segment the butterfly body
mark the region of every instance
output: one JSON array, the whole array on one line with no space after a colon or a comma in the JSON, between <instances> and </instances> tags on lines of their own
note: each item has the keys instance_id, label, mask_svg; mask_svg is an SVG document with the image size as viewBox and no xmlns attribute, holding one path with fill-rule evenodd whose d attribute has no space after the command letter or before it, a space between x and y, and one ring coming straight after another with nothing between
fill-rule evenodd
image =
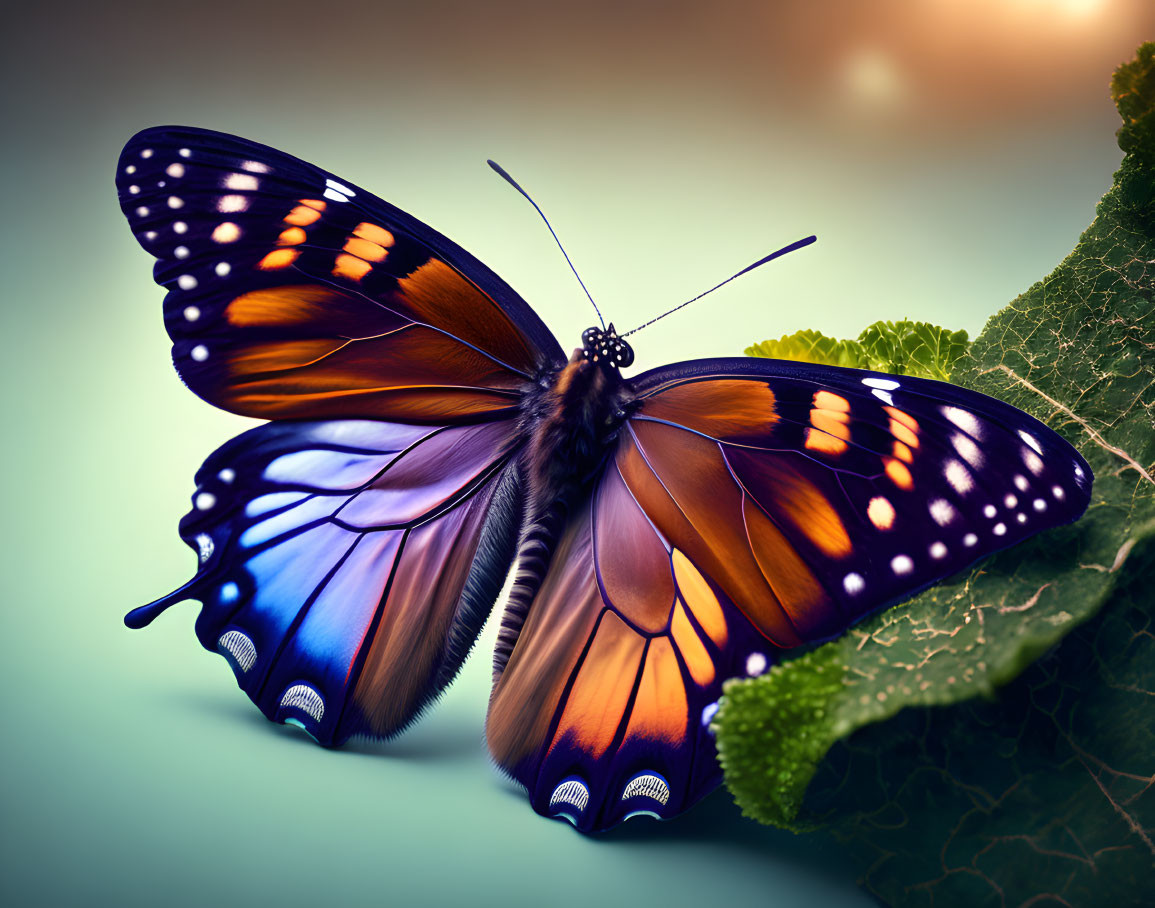
<instances>
[{"instance_id":1,"label":"butterfly body","mask_svg":"<svg viewBox=\"0 0 1155 908\"><path fill-rule=\"evenodd\" d=\"M154 256L176 368L190 389L217 407L270 421L228 442L204 461L180 534L199 559L193 580L124 619L138 628L181 599L200 600L197 639L229 662L240 686L270 720L298 724L323 745L338 745L354 735L391 738L420 716L454 678L513 568L515 581L499 629L485 738L495 763L525 787L534 810L595 832L639 813L668 818L692 805L721 781L709 726L726 678L763 673L778 653L830 638L861 618L1040 530L1078 519L1088 501L1092 475L1080 454L1046 426L998 400L939 382L808 364L746 359L697 360L624 377L634 352L613 327L588 329L569 360L534 311L482 263L414 217L318 168L265 146L206 130L164 126L137 134L124 149L116 173L121 206L139 243Z\"/></svg>"}]
</instances>

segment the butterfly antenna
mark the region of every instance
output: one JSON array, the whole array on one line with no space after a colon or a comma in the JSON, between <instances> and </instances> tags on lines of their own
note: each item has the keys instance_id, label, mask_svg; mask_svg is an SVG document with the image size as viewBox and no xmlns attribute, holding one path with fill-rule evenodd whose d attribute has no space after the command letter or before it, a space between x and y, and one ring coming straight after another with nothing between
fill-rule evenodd
<instances>
[{"instance_id":1,"label":"butterfly antenna","mask_svg":"<svg viewBox=\"0 0 1155 908\"><path fill-rule=\"evenodd\" d=\"M488 165L522 195L528 200L542 218L570 267L590 302L593 306L603 329L606 327L605 322L596 303L593 299L565 250L560 240L550 224L543 211L529 195L502 167L492 160L487 160Z\"/></svg>"},{"instance_id":2,"label":"butterfly antenna","mask_svg":"<svg viewBox=\"0 0 1155 908\"><path fill-rule=\"evenodd\" d=\"M624 338L641 330L653 324L657 321L679 310L725 285L739 277L777 258L816 242L816 235L811 235L786 246L766 256L745 268L713 287L639 326L618 336Z\"/></svg>"}]
</instances>

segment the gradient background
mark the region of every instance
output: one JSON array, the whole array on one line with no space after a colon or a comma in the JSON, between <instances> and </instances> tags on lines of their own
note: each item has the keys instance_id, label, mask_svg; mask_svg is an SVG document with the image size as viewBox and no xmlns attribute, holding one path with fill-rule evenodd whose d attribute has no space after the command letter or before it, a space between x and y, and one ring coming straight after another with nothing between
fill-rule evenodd
<instances>
[{"instance_id":1,"label":"gradient background","mask_svg":"<svg viewBox=\"0 0 1155 908\"><path fill-rule=\"evenodd\" d=\"M198 649L191 632L195 606L174 609L141 634L123 629L121 614L187 580L195 560L175 535L200 460L249 421L212 410L184 390L171 367L150 260L134 243L115 202L112 170L121 144L140 127L171 122L232 131L311 159L407 209L464 245L518 288L569 347L594 318L543 227L522 200L483 166L486 156L502 162L546 208L606 315L627 329L707 287L774 248L814 231L820 243L738 282L637 338L638 369L682 358L736 354L751 342L808 327L848 337L876 319L909 316L978 332L987 316L1048 271L1072 247L1119 160L1108 76L1155 28L1155 10L1147 0L910 0L706 4L591 1L583 4L395 4L77 3L6 8L3 45L2 372L4 403L0 677L8 702L0 751L0 900L8 904L423 904L530 905L868 904L839 852L743 821L722 792L670 824L636 821L596 841L538 817L490 767L481 744L493 624L458 682L427 720L393 744L326 753L294 730L269 725L237 690L224 660Z\"/></svg>"}]
</instances>

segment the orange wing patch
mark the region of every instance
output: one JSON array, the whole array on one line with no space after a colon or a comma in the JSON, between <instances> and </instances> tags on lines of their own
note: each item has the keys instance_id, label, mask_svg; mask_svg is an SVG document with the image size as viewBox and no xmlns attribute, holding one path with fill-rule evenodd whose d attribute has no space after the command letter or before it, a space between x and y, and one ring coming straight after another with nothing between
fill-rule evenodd
<instances>
[{"instance_id":1,"label":"orange wing patch","mask_svg":"<svg viewBox=\"0 0 1155 908\"><path fill-rule=\"evenodd\" d=\"M810 418L811 425L806 432L805 448L836 456L846 451L850 437L849 418L850 404L844 397L827 391L817 391L813 397Z\"/></svg>"},{"instance_id":2,"label":"orange wing patch","mask_svg":"<svg viewBox=\"0 0 1155 908\"><path fill-rule=\"evenodd\" d=\"M904 464L897 459L893 458L887 458L885 462L885 471L887 476L895 485L904 490L910 490L913 486L913 479L911 473Z\"/></svg>"},{"instance_id":3,"label":"orange wing patch","mask_svg":"<svg viewBox=\"0 0 1155 908\"><path fill-rule=\"evenodd\" d=\"M671 623L671 635L676 646L681 654L694 681L701 686L706 686L714 680L715 672L713 661L687 616L683 605L679 602L674 608Z\"/></svg>"},{"instance_id":4,"label":"orange wing patch","mask_svg":"<svg viewBox=\"0 0 1155 908\"><path fill-rule=\"evenodd\" d=\"M683 600L712 641L720 648L725 646L728 639L728 633L721 605L704 578L698 570L680 550L674 548L672 562L675 579Z\"/></svg>"},{"instance_id":5,"label":"orange wing patch","mask_svg":"<svg viewBox=\"0 0 1155 908\"><path fill-rule=\"evenodd\" d=\"M758 381L732 380L718 380L701 383L692 382L672 387L654 394L643 404L643 413L647 416L680 424L714 438L720 439L767 435L778 420L775 410L775 396L767 383Z\"/></svg>"},{"instance_id":6,"label":"orange wing patch","mask_svg":"<svg viewBox=\"0 0 1155 908\"><path fill-rule=\"evenodd\" d=\"M371 263L352 255L341 253L336 259L332 274L337 277L341 277L356 281L360 281L372 268Z\"/></svg>"},{"instance_id":7,"label":"orange wing patch","mask_svg":"<svg viewBox=\"0 0 1155 908\"><path fill-rule=\"evenodd\" d=\"M644 669L627 728L626 738L641 738L678 743L684 738L688 722L688 706L685 688L672 643L666 636L653 638L647 652Z\"/></svg>"},{"instance_id":8,"label":"orange wing patch","mask_svg":"<svg viewBox=\"0 0 1155 908\"><path fill-rule=\"evenodd\" d=\"M302 204L293 208L288 215L284 218L284 222L293 226L304 227L310 225L316 221L321 217L321 212L315 208Z\"/></svg>"},{"instance_id":9,"label":"orange wing patch","mask_svg":"<svg viewBox=\"0 0 1155 908\"><path fill-rule=\"evenodd\" d=\"M613 742L627 706L645 645L644 639L631 630L612 611L606 611L568 698L551 748L568 735L572 735L578 746L596 759L602 756Z\"/></svg>"},{"instance_id":10,"label":"orange wing patch","mask_svg":"<svg viewBox=\"0 0 1155 908\"><path fill-rule=\"evenodd\" d=\"M920 444L918 435L919 425L914 417L893 406L887 406L883 407L889 418L889 430L894 438L893 447L893 459L885 459L885 468L887 476L900 488L906 490L913 488L913 481L910 471L903 465L913 462L913 449L917 449Z\"/></svg>"},{"instance_id":11,"label":"orange wing patch","mask_svg":"<svg viewBox=\"0 0 1155 908\"><path fill-rule=\"evenodd\" d=\"M257 269L266 271L275 270L280 270L288 267L294 263L300 254L298 249L284 248L275 250L269 253L260 260L257 265Z\"/></svg>"},{"instance_id":12,"label":"orange wing patch","mask_svg":"<svg viewBox=\"0 0 1155 908\"><path fill-rule=\"evenodd\" d=\"M304 242L306 238L306 233L301 227L290 227L281 232L276 243L281 246L289 246L298 245Z\"/></svg>"},{"instance_id":13,"label":"orange wing patch","mask_svg":"<svg viewBox=\"0 0 1155 908\"><path fill-rule=\"evenodd\" d=\"M395 241L393 234L384 228L368 222L361 222L353 231L353 235L383 248L391 247Z\"/></svg>"},{"instance_id":14,"label":"orange wing patch","mask_svg":"<svg viewBox=\"0 0 1155 908\"><path fill-rule=\"evenodd\" d=\"M803 632L816 624L821 624L825 616L814 610L829 604L827 594L813 573L792 545L755 502L743 496L743 515L750 547L764 576L796 628Z\"/></svg>"},{"instance_id":15,"label":"orange wing patch","mask_svg":"<svg viewBox=\"0 0 1155 908\"><path fill-rule=\"evenodd\" d=\"M381 262L386 258L387 250L380 245L358 237L354 236L348 239L343 247L345 252L370 262Z\"/></svg>"}]
</instances>

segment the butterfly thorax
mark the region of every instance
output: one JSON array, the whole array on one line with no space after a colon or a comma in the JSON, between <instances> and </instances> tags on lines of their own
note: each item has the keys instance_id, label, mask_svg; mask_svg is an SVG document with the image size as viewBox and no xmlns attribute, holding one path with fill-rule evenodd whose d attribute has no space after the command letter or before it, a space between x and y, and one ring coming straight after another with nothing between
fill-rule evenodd
<instances>
[{"instance_id":1,"label":"butterfly thorax","mask_svg":"<svg viewBox=\"0 0 1155 908\"><path fill-rule=\"evenodd\" d=\"M602 356L594 362L588 347L575 351L565 367L544 379L537 392L528 396L524 412L531 441L526 458L525 468L532 501L538 514L548 505L561 499L571 500L590 483L615 447L619 431L629 414L634 395L613 364Z\"/></svg>"}]
</instances>

